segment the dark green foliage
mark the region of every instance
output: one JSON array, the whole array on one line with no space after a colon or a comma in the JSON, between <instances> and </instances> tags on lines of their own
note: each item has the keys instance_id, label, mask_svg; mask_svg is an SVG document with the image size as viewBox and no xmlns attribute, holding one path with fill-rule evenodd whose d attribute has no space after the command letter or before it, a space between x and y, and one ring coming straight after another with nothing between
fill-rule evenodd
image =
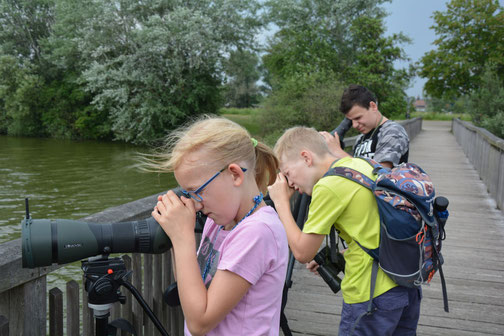
<instances>
[{"instance_id":1,"label":"dark green foliage","mask_svg":"<svg viewBox=\"0 0 504 336\"><path fill-rule=\"evenodd\" d=\"M504 138L504 79L497 74L496 68L496 64L488 64L485 68L485 70L481 79L481 86L470 95L469 96L469 112L472 117L473 123L477 125L485 128L500 138Z\"/></svg>"},{"instance_id":2,"label":"dark green foliage","mask_svg":"<svg viewBox=\"0 0 504 336\"><path fill-rule=\"evenodd\" d=\"M225 72L228 79L224 87L225 95L225 105L232 107L245 108L253 106L259 102L260 94L257 82L260 78L259 62L259 58L256 53L249 51L239 49L232 52L224 65Z\"/></svg>"},{"instance_id":3,"label":"dark green foliage","mask_svg":"<svg viewBox=\"0 0 504 336\"><path fill-rule=\"evenodd\" d=\"M268 83L272 88L272 93L264 107L272 109L268 114L268 118L279 120L269 122L274 126L285 118L285 124L304 124L318 127L325 130L335 127L338 120L342 118L339 108L341 91L350 84L358 84L366 86L374 92L378 99L380 111L390 118L406 114L407 104L405 91L414 70L395 70L394 61L407 59L399 45L410 40L400 33L385 38L384 14L379 5L384 1L365 1L349 0L336 2L323 0L319 1L285 0L281 1L269 1L269 16L280 28L271 41L263 60L268 73ZM311 111L313 106L317 106L319 121L318 126ZM327 118L325 113L334 113L333 119ZM319 97L332 97L327 100Z\"/></svg>"},{"instance_id":4,"label":"dark green foliage","mask_svg":"<svg viewBox=\"0 0 504 336\"><path fill-rule=\"evenodd\" d=\"M311 73L301 74L297 77L292 77L288 80L284 81L282 87L276 90L265 103L262 116L262 136L268 144L272 145L285 129L295 126L303 125L313 127L319 130L331 131L343 118L343 114L338 112L343 87L334 74L318 72L320 73Z\"/></svg>"},{"instance_id":5,"label":"dark green foliage","mask_svg":"<svg viewBox=\"0 0 504 336\"><path fill-rule=\"evenodd\" d=\"M41 98L40 93L43 87L43 82L40 77L33 73L32 68L28 62L20 63L15 57L5 55L0 57L0 109L2 112L2 121L1 132L13 135L40 136L44 136L44 132L41 122L41 112L39 108Z\"/></svg>"},{"instance_id":6,"label":"dark green foliage","mask_svg":"<svg viewBox=\"0 0 504 336\"><path fill-rule=\"evenodd\" d=\"M393 118L406 113L407 107L407 98L404 91L407 87L410 79L413 74L413 69L408 70L404 69L395 70L393 62L396 60L407 60L404 51L397 45L400 43L406 43L411 41L402 34L394 34L389 37L384 37L385 29L382 17L374 17L362 16L352 22L351 29L353 40L356 46L356 50L354 62L350 66L346 68L343 77L344 83L357 83L367 87L376 95L380 111L389 118Z\"/></svg>"},{"instance_id":7,"label":"dark green foliage","mask_svg":"<svg viewBox=\"0 0 504 336\"><path fill-rule=\"evenodd\" d=\"M227 52L245 47L253 49L255 32L261 24L256 15L258 2L234 0L188 2L165 0L78 1L70 0L6 0L0 3L0 133L5 134L32 136L45 136L82 139L115 139L137 143L151 143L162 138L172 129L194 116L205 113L215 113L222 104L222 68ZM257 80L257 76L248 78L250 82Z\"/></svg>"},{"instance_id":8,"label":"dark green foliage","mask_svg":"<svg viewBox=\"0 0 504 336\"><path fill-rule=\"evenodd\" d=\"M468 94L479 87L485 64L491 62L496 65L496 72L500 78L504 78L504 11L498 0L452 0L447 5L446 11L434 13L435 24L432 28L436 31L437 38L434 43L436 47L423 56L421 60L422 65L419 74L427 80L424 88L427 94L434 97L457 97Z\"/></svg>"}]
</instances>

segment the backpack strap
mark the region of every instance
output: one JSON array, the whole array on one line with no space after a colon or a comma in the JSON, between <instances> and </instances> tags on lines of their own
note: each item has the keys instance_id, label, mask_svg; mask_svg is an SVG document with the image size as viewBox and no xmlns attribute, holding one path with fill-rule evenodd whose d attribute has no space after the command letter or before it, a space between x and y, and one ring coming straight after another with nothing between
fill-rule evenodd
<instances>
[{"instance_id":1,"label":"backpack strap","mask_svg":"<svg viewBox=\"0 0 504 336\"><path fill-rule=\"evenodd\" d=\"M448 300L447 295L446 282L444 276L443 270L442 269L442 265L441 258L436 247L435 241L433 241L432 244L432 250L435 256L436 262L437 264L438 262L438 268L440 276L442 286L442 290L444 307L445 312L449 312ZM428 230L430 230L431 234L431 236L433 236L432 232L432 228L428 225Z\"/></svg>"},{"instance_id":2,"label":"backpack strap","mask_svg":"<svg viewBox=\"0 0 504 336\"><path fill-rule=\"evenodd\" d=\"M336 262L336 255L339 250L339 247L337 241L335 237L335 231L334 226L331 226L331 230L329 235L330 239L330 258L332 262Z\"/></svg>"},{"instance_id":3,"label":"backpack strap","mask_svg":"<svg viewBox=\"0 0 504 336\"><path fill-rule=\"evenodd\" d=\"M325 173L323 177L330 176L338 176L346 178L359 184L370 190L371 190L375 184L373 180L364 174L359 172L352 168L340 166L331 168Z\"/></svg>"},{"instance_id":4,"label":"backpack strap","mask_svg":"<svg viewBox=\"0 0 504 336\"><path fill-rule=\"evenodd\" d=\"M340 166L331 168L327 171L323 177L330 176L339 176L350 180L372 191L375 184L373 180L364 174L359 172L352 168ZM376 260L378 260L378 248L371 250L363 246L357 241L354 241L367 253ZM367 162L376 169L374 163L380 168L382 166L374 161L365 159L366 163ZM332 258L332 251L331 256Z\"/></svg>"}]
</instances>

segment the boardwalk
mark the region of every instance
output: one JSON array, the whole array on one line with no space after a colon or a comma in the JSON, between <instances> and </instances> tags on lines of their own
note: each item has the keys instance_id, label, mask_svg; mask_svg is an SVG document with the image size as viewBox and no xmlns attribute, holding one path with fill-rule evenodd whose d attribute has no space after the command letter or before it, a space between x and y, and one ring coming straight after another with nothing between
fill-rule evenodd
<instances>
[{"instance_id":1,"label":"boardwalk","mask_svg":"<svg viewBox=\"0 0 504 336\"><path fill-rule=\"evenodd\" d=\"M504 220L503 213L496 209L495 203L488 195L486 188L450 132L450 122L435 122L423 121L423 131L412 141L410 149L410 161L417 163L430 174L436 187L437 195L446 196L450 201L450 217L447 223L447 238L444 243L443 252L445 263L444 269L447 285L450 308L450 313L444 313L439 275L436 275L430 287L424 287L421 316L417 335L504 335L504 258L503 254L504 236ZM294 335L337 335L342 299L341 294L334 295L320 278L309 274L302 265L296 264L293 279L294 283L289 293L286 315Z\"/></svg>"}]
</instances>

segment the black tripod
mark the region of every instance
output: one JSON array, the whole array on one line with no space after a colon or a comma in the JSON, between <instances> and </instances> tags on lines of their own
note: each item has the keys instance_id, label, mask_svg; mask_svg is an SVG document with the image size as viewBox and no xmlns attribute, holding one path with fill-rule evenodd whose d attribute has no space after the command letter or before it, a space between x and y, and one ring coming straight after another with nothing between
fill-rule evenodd
<instances>
[{"instance_id":1,"label":"black tripod","mask_svg":"<svg viewBox=\"0 0 504 336\"><path fill-rule=\"evenodd\" d=\"M280 320L280 326L285 336L292 336L292 335L284 310L287 303L288 290L292 287L292 277L295 260L293 253L289 250L289 259L286 278L283 291L281 311ZM311 197L305 194L301 194L297 196L292 212L297 225L302 231L311 199Z\"/></svg>"},{"instance_id":2,"label":"black tripod","mask_svg":"<svg viewBox=\"0 0 504 336\"><path fill-rule=\"evenodd\" d=\"M149 317L162 335L169 336L159 320L154 314L139 292L127 279L131 275L132 271L127 271L123 260L119 258L110 258L106 255L93 258L83 261L81 267L84 272L85 280L85 289L88 294L88 305L93 311L95 319L96 336L106 336L115 335L117 328L123 329L136 336L135 328L127 321L123 319L116 320L109 324L108 319L110 315L110 310L115 302L125 303L126 298L119 292L119 287L122 285L130 291L140 304L145 312Z\"/></svg>"}]
</instances>

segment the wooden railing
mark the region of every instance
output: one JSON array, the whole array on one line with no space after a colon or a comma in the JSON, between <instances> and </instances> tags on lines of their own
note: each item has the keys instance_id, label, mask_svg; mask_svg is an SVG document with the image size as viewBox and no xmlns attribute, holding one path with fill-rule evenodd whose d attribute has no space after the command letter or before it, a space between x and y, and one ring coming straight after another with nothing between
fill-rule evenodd
<instances>
[{"instance_id":1,"label":"wooden railing","mask_svg":"<svg viewBox=\"0 0 504 336\"><path fill-rule=\"evenodd\" d=\"M481 179L485 184L489 193L496 202L498 208L504 211L504 139L499 138L482 128L476 127L472 123L454 119L452 122L452 131L467 157L474 167L478 172Z\"/></svg>"},{"instance_id":2,"label":"wooden railing","mask_svg":"<svg viewBox=\"0 0 504 336\"><path fill-rule=\"evenodd\" d=\"M397 121L397 122L403 126L408 134L410 141L414 139L422 129L422 118L417 117L417 118L410 119ZM345 145L348 149L348 147L353 147L358 136L353 136L355 137L349 137L344 139Z\"/></svg>"},{"instance_id":3,"label":"wooden railing","mask_svg":"<svg viewBox=\"0 0 504 336\"><path fill-rule=\"evenodd\" d=\"M93 311L87 307L87 293L74 279L66 283L66 299L64 303L64 292L59 288L53 288L47 291L46 275L62 266L43 267L32 269L23 269L21 255L21 238L0 245L0 336L15 335L46 335L48 329L50 335L94 335L95 331ZM162 302L163 292L173 281L170 251L159 255L141 254L126 255L122 256L127 269L133 271L131 282L143 297L170 335L183 335L183 317L180 307L172 308ZM149 197L106 210L82 219L88 222L115 222L136 220L148 217L156 200L156 194ZM132 322L139 336L159 335L159 333L140 305L125 287L120 290L126 297L126 304L115 303L108 322L120 317ZM49 312L47 312L47 300L49 304ZM66 311L66 320L63 319Z\"/></svg>"},{"instance_id":4,"label":"wooden railing","mask_svg":"<svg viewBox=\"0 0 504 336\"><path fill-rule=\"evenodd\" d=\"M60 287L47 290L46 275L63 266L42 267L33 269L22 269L21 238L0 245L0 336L37 335L46 335L48 330L50 335L95 335L93 311L87 307L87 293L75 279L66 283L65 293ZM172 308L163 303L163 292L173 281L170 251L160 255L138 254L122 256L128 269L133 270L132 285L137 288L170 335L183 335L183 317L180 307ZM154 195L101 212L81 219L88 222L119 222L148 218L158 195ZM120 317L132 322L139 336L147 336L159 334L138 303L126 289L122 287L121 292L127 296L125 305L117 303L111 311L110 321ZM421 131L422 118L416 118L400 122L407 131L411 140ZM348 147L353 145L355 137L344 139ZM49 308L47 312L47 301Z\"/></svg>"}]
</instances>

